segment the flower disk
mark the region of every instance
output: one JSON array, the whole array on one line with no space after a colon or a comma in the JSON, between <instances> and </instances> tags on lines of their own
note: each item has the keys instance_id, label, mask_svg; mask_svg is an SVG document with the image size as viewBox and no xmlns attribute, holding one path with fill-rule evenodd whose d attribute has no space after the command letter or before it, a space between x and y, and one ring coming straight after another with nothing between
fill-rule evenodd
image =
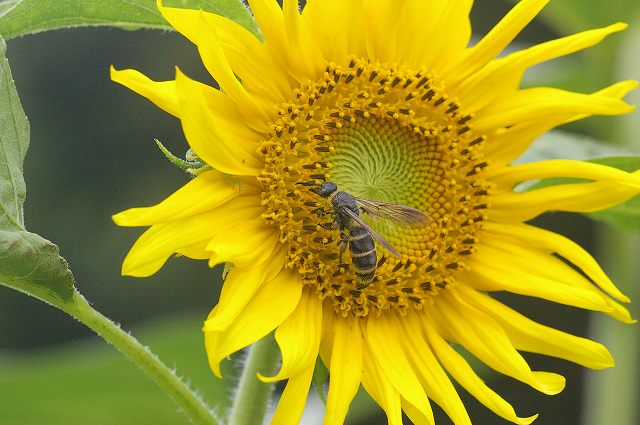
<instances>
[{"instance_id":1,"label":"flower disk","mask_svg":"<svg viewBox=\"0 0 640 425\"><path fill-rule=\"evenodd\" d=\"M219 301L204 324L206 350L212 371L220 377L220 361L274 331L283 362L276 376L259 377L266 382L288 380L271 423L296 424L301 417L318 356L330 371L325 425L342 424L360 384L384 410L391 425L401 425L403 412L416 424L434 424L430 400L440 405L455 425L472 424L452 380L498 415L516 424L530 424L537 416L519 417L509 403L491 390L453 346L460 346L493 369L549 395L563 390L563 376L531 369L519 351L558 357L596 370L614 366L609 352L601 344L536 323L491 297L492 292L504 291L604 313L627 324L634 321L620 302L629 302L590 255L570 239L525 223L548 211L591 212L621 203L640 193L640 172L629 173L594 163L558 159L511 165L540 135L557 126L593 115L620 115L634 109L621 99L638 84L627 80L588 95L545 87L520 89L522 76L530 66L598 44L604 37L627 27L621 23L568 36L498 57L503 50L546 4L546 0L522 0L481 40L469 47L471 0L308 0L302 12L296 0L249 0L261 38L226 18L207 12L158 6L171 25L197 45L205 66L220 87L219 91L177 72L175 80L156 82L133 70L112 71L112 79L143 95L180 120L189 146L205 167L193 171L194 178L155 207L129 209L113 217L122 226L151 226L133 246L123 263L123 274L146 276L156 273L173 253L228 266ZM523 192L515 190L522 182L558 177L582 180Z\"/></svg>"},{"instance_id":2,"label":"flower disk","mask_svg":"<svg viewBox=\"0 0 640 425\"><path fill-rule=\"evenodd\" d=\"M423 71L391 69L353 58L344 69L336 64L328 64L322 80L294 90L294 101L284 104L278 112L279 120L272 125L270 138L260 144L259 152L264 155L265 168L260 174L265 220L280 229L280 242L288 246L288 267L300 271L305 283L315 288L322 298L330 296L338 313L365 316L372 310L421 308L427 298L452 282L451 273L464 266L463 258L472 253L479 224L484 218L488 185L481 177L481 171L487 164L482 158L481 149L484 138L471 132L472 116L461 114L459 104L449 100L435 76ZM379 260L374 283L362 290L350 264L339 261L340 231L330 228L333 212L331 206L312 189L327 180L336 183L340 189L358 197L405 205L425 212L431 219L426 225L416 228L379 221L371 223L403 256L397 259L384 252Z\"/></svg>"}]
</instances>

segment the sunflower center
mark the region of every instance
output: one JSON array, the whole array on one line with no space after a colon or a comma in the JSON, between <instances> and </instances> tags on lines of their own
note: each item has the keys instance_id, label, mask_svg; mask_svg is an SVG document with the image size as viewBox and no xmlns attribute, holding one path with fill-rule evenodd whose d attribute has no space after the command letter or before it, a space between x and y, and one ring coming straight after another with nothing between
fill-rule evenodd
<instances>
[{"instance_id":1,"label":"sunflower center","mask_svg":"<svg viewBox=\"0 0 640 425\"><path fill-rule=\"evenodd\" d=\"M474 252L475 235L485 217L487 185L481 177L487 163L482 160L481 148L485 137L475 135L471 127L472 117L461 113L459 103L448 99L436 77L428 72L388 67L353 58L347 67L329 64L322 79L295 90L292 101L281 106L277 122L273 123L271 136L262 142L258 150L265 158L265 167L258 179L263 185L264 220L279 228L281 241L288 249L288 266L300 272L305 283L314 287L321 298L329 298L339 313L363 316L375 311L421 308L433 296L455 282L455 272L464 267L464 258ZM413 224L396 218L406 206L427 214L428 219ZM359 199L395 204L378 205L382 212L358 209ZM373 230L396 252L397 256L373 236ZM335 183L335 190L327 192L325 188L324 182Z\"/></svg>"}]
</instances>

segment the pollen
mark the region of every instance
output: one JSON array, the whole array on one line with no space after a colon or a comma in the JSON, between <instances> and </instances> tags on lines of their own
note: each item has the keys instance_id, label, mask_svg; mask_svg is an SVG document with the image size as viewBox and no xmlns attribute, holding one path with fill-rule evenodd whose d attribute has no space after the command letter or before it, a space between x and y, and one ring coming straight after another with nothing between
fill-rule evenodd
<instances>
[{"instance_id":1,"label":"pollen","mask_svg":"<svg viewBox=\"0 0 640 425\"><path fill-rule=\"evenodd\" d=\"M330 299L338 314L360 316L392 310L404 312L409 308L421 309L435 296L455 283L454 275L465 268L465 260L475 252L474 245L489 207L486 198L492 189L482 176L487 164L482 153L485 136L474 133L472 116L464 113L464 107L445 93L445 88L434 73L387 66L353 58L346 67L329 63L322 78L294 91L290 102L279 106L278 120L270 124L270 137L259 144L258 153L264 157L265 166L258 179L262 186L263 219L279 230L281 242L287 247L287 267L299 271L305 284L314 287L320 299ZM365 285L358 281L353 264L354 254L343 244L340 230L335 224L335 212L330 202L314 191L326 180L335 183L340 190L359 198L402 205L418 209L429 216L429 221L418 226L408 226L362 213L361 217L400 253L398 258L376 242L377 262L373 281Z\"/></svg>"}]
</instances>

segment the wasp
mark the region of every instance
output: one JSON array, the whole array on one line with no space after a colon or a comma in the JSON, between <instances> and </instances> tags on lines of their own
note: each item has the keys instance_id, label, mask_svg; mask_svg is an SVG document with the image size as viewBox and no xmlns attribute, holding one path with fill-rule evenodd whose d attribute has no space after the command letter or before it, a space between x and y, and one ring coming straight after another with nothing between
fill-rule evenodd
<instances>
[{"instance_id":1,"label":"wasp","mask_svg":"<svg viewBox=\"0 0 640 425\"><path fill-rule=\"evenodd\" d=\"M340 231L340 263L342 263L342 257L348 246L351 253L353 267L359 282L357 286L359 290L366 288L374 278L377 262L377 256L374 240L378 242L392 254L396 257L400 257L398 251L376 231L360 216L361 211L373 217L383 218L402 225L409 226L424 224L429 220L428 216L421 211L404 205L374 201L356 197L346 192L338 190L337 185L327 180L314 190L314 192L330 201L334 212L334 220L329 227Z\"/></svg>"}]
</instances>

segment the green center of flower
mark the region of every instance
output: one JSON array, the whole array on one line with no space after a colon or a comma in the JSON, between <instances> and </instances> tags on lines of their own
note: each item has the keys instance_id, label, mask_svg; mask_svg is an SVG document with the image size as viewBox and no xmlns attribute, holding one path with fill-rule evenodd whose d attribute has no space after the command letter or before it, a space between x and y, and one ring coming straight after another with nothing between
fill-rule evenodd
<instances>
[{"instance_id":1,"label":"green center of flower","mask_svg":"<svg viewBox=\"0 0 640 425\"><path fill-rule=\"evenodd\" d=\"M280 229L281 240L288 248L288 266L300 272L305 283L314 287L321 298L329 298L339 313L363 316L375 311L421 308L430 298L455 281L454 274L464 267L464 258L472 253L477 231L485 217L487 185L482 178L482 170L487 164L482 159L481 149L484 139L474 134L471 127L472 116L460 114L460 105L448 99L434 75L421 71L391 68L355 59L344 69L332 63L327 68L323 79L296 90L291 102L282 106L269 139L262 142L259 151L265 158L265 167L258 179L263 185L264 220ZM349 242L350 238L370 238L372 233L352 229L359 226L351 220L341 221L333 197L318 195L318 188L325 180L336 184L337 190L358 198L401 205L419 210L429 217L428 221L411 225L358 211L359 216L399 253L399 258L376 241L374 253ZM363 279L363 255L377 264L369 279Z\"/></svg>"}]
</instances>

